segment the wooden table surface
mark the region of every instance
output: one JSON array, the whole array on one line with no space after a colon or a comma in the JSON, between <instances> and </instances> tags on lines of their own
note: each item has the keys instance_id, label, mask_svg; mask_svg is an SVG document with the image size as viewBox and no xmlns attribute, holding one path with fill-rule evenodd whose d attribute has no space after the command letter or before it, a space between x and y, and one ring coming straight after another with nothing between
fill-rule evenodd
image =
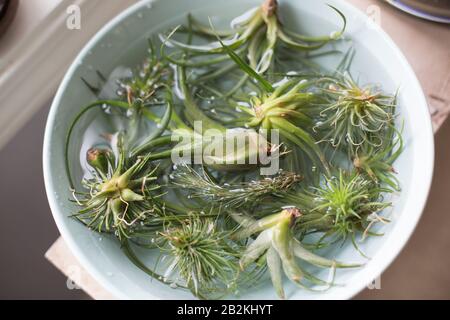
<instances>
[{"instance_id":1,"label":"wooden table surface","mask_svg":"<svg viewBox=\"0 0 450 320\"><path fill-rule=\"evenodd\" d=\"M405 14L390 6L383 1L369 0L347 0L369 16L379 22L384 30L388 33L403 52L415 71L421 83L428 100L435 133L440 128L450 111L450 28L446 25L428 22ZM423 219L409 243L393 264L381 277L381 290L365 290L355 298L360 299L392 299L450 298L450 272L441 258L449 253L450 236L447 235L445 224L441 224L440 233L432 230L440 222L439 217L434 217L426 214L430 208L435 210L435 203L430 203L434 198L432 193ZM64 242L60 237L46 254L46 258L62 272L76 281L79 286L95 299L113 299L114 297L98 285L78 263L66 246ZM446 212L441 213L450 228L450 216L446 218ZM436 259L434 264L427 263L427 259ZM432 271L437 275L430 278Z\"/></svg>"}]
</instances>

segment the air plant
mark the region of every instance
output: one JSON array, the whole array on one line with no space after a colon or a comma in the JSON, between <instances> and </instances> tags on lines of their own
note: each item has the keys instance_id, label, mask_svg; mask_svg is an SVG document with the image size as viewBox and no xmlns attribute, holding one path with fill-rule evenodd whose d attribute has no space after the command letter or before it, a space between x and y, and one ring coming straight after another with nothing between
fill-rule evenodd
<instances>
[{"instance_id":1,"label":"air plant","mask_svg":"<svg viewBox=\"0 0 450 320\"><path fill-rule=\"evenodd\" d=\"M361 88L347 72L343 75L336 78L331 78L327 81L328 87L323 89L325 102L322 106L321 116L317 128L323 131L322 141L329 143L336 149L342 148L350 154L359 146L364 144L376 147L382 145L385 134L389 127L394 125L396 102L396 97L382 93L378 88L368 85Z\"/></svg>"},{"instance_id":2,"label":"air plant","mask_svg":"<svg viewBox=\"0 0 450 320\"><path fill-rule=\"evenodd\" d=\"M136 100L147 105L153 105L164 104L161 94L167 86L171 84L173 80L173 74L168 62L157 57L153 42L150 38L148 41L148 55L136 70L131 71L130 75L117 79L113 85L117 86L116 94L119 99L128 102L130 106ZM99 85L94 85L82 78L83 83L96 95L100 96L104 96L101 90L108 80L98 69L96 72L98 79Z\"/></svg>"},{"instance_id":3,"label":"air plant","mask_svg":"<svg viewBox=\"0 0 450 320\"><path fill-rule=\"evenodd\" d=\"M346 27L346 18L339 10L332 6L328 6L339 14L343 21L343 26L341 30L326 36L305 36L286 29L282 24L278 16L278 2L275 0L265 0L259 8L255 8L242 16L237 18L232 22L232 26L235 30L229 32L223 31L218 32L214 28L201 25L193 19L190 20L190 30L207 37L219 35L226 38L222 41L233 50L237 50L243 56L247 56L251 67L259 73L263 73L267 71L272 63L276 48L280 43L292 49L304 51L309 51L319 49L331 41L339 39L342 35ZM205 45L199 45L181 42L161 36L164 42L172 45L192 53L193 57L197 54L213 54L220 55L211 61L216 63L226 61L226 52L219 42L215 42ZM169 57L172 62L180 65L191 66L202 66L192 61L184 59L176 60ZM232 68L232 64L221 67L225 70ZM210 65L212 62L208 62L203 65Z\"/></svg>"},{"instance_id":4,"label":"air plant","mask_svg":"<svg viewBox=\"0 0 450 320\"><path fill-rule=\"evenodd\" d=\"M353 158L353 166L357 171L366 175L373 181L378 184L392 188L395 191L400 191L400 186L393 164L398 158L403 150L403 141L400 131L399 133L395 127L390 126L382 143L381 146L375 146L368 144L364 144L356 148Z\"/></svg>"},{"instance_id":5,"label":"air plant","mask_svg":"<svg viewBox=\"0 0 450 320\"><path fill-rule=\"evenodd\" d=\"M278 87L272 92L265 93L250 99L251 108L241 108L250 115L249 120L246 125L250 127L256 127L268 130L276 129L282 138L289 143L298 147L314 162L328 169L328 165L310 130L312 125L311 113L314 109L313 103L317 103L317 98L313 93L305 91L313 84L313 81L303 81L296 79L291 79Z\"/></svg>"},{"instance_id":6,"label":"air plant","mask_svg":"<svg viewBox=\"0 0 450 320\"><path fill-rule=\"evenodd\" d=\"M296 221L302 214L297 208L294 207L285 209L279 213L268 216L257 221L251 218L234 215L234 218L240 222L242 228L234 235L234 239L246 239L255 234L259 234L254 241L251 241L240 260L240 266L243 270L262 257L265 261L269 270L272 282L279 297L284 299L285 297L282 280L282 269L287 277L295 284L300 287L306 289L311 289L315 285L323 285L330 286L331 284L317 278L302 269L296 261L296 257L304 261L316 266L335 269L336 268L349 268L361 266L356 264L347 264L334 261L318 256L304 248L299 241L295 238L293 233Z\"/></svg>"},{"instance_id":7,"label":"air plant","mask_svg":"<svg viewBox=\"0 0 450 320\"><path fill-rule=\"evenodd\" d=\"M100 232L114 233L121 241L129 238L137 226L142 223L150 216L159 214L162 210L154 200L160 196L160 187L156 182L155 169L148 165L148 158L139 158L129 167L126 163L126 156L124 152L122 139L119 135L117 146L118 152L117 159L113 155L112 151L103 149L90 149L87 154L87 161L92 169L92 177L83 180L83 186L88 192L74 193L76 202L81 208L74 216L90 228Z\"/></svg>"},{"instance_id":8,"label":"air plant","mask_svg":"<svg viewBox=\"0 0 450 320\"><path fill-rule=\"evenodd\" d=\"M302 190L296 193L285 194L285 203L296 205L303 210L304 214L298 221L296 228L300 235L304 235L314 233L322 233L321 239L317 242L317 247L323 246L325 240L329 243L333 243L337 241L344 241L350 238L358 251L360 251L355 241L357 233L364 234L368 234L374 223L372 223L374 217L378 217L377 222L387 223L389 220L381 217L381 212L385 209L389 207L391 203L383 201L382 196L383 192L389 192L389 189L378 186L371 180L356 172L346 172L340 169L337 174L330 177L325 176L323 181L319 187L314 187L310 190Z\"/></svg>"},{"instance_id":9,"label":"air plant","mask_svg":"<svg viewBox=\"0 0 450 320\"><path fill-rule=\"evenodd\" d=\"M136 100L137 100L148 105L160 105L165 103L163 98L168 85L171 85L173 74L172 70L167 62L156 55L156 51L152 40L149 39L149 43L148 56L132 77L118 80L120 88L117 92L118 96L131 103Z\"/></svg>"},{"instance_id":10,"label":"air plant","mask_svg":"<svg viewBox=\"0 0 450 320\"><path fill-rule=\"evenodd\" d=\"M221 185L216 182L214 178L205 171L199 172L188 166L185 165L177 168L171 175L173 185L187 191L191 199L200 199L220 203L225 209L237 209L246 205L256 205L272 196L276 196L278 194L282 194L296 187L303 180L300 175L290 172L281 171L275 176L252 181L233 184L227 184Z\"/></svg>"},{"instance_id":11,"label":"air plant","mask_svg":"<svg viewBox=\"0 0 450 320\"><path fill-rule=\"evenodd\" d=\"M161 247L162 252L171 259L170 264L165 273L165 277L169 277L175 273L181 278L187 288L188 288L197 296L203 298L210 298L210 295L217 297L220 293L224 294L228 293L235 288L236 282L238 277L239 271L237 262L239 258L239 248L230 239L231 232L228 230L221 230L216 219L202 217L202 215L191 213L190 217L182 220L178 220L166 225L164 231L160 232L160 236L164 243Z\"/></svg>"}]
</instances>

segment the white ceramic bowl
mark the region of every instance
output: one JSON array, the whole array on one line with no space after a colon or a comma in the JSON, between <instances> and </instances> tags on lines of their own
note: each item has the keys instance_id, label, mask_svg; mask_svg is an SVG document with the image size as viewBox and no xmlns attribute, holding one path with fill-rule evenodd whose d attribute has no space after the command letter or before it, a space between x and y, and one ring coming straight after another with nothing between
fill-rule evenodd
<instances>
[{"instance_id":1,"label":"white ceramic bowl","mask_svg":"<svg viewBox=\"0 0 450 320\"><path fill-rule=\"evenodd\" d=\"M229 21L249 8L259 5L262 0L171 0L159 1L144 1L135 5L111 21L89 42L76 59L65 76L54 100L47 123L44 146L44 172L46 189L54 218L62 235L72 252L86 270L105 288L118 298L129 299L192 299L191 293L172 289L150 279L124 257L117 242L107 237L102 238L67 216L77 210L69 200L71 195L64 167L64 140L71 121L82 106L92 101L94 97L82 83L79 77L94 78L93 66L107 75L118 65L134 66L145 56L147 36L156 32L167 29L185 21L186 15L189 11L197 17L212 17L214 22L220 23L217 16ZM349 299L384 271L399 253L414 230L426 202L432 176L434 154L432 128L427 106L422 90L411 68L403 55L387 35L361 12L343 1L326 0L331 4L342 10L348 18L347 36L353 39L357 51L352 70L363 81L381 83L386 91L393 92L399 87L400 118L405 121L404 137L406 149L395 165L403 190L394 200L392 212L392 223L382 228L386 236L371 238L362 245L362 249L372 258L362 269L338 271L336 282L345 286L336 286L323 293L317 294L297 289L287 283L287 292L291 299ZM315 0L280 0L281 11L286 24L291 28L300 28L314 35L337 30L340 21L324 2ZM266 299L277 298L269 282L258 289L242 294L239 298L254 299ZM326 253L344 261L360 261L364 259L349 245ZM79 133L72 142L73 169L79 179L81 172L76 160L82 137ZM85 119L78 127L80 134L89 122ZM324 270L317 275L326 278L327 274ZM324 59L324 63L336 63Z\"/></svg>"}]
</instances>

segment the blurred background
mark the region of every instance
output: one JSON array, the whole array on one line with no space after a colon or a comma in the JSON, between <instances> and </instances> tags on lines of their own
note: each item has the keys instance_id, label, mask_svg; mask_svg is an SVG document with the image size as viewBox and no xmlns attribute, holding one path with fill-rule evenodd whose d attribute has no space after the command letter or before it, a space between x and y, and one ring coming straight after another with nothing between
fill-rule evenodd
<instances>
[{"instance_id":1,"label":"blurred background","mask_svg":"<svg viewBox=\"0 0 450 320\"><path fill-rule=\"evenodd\" d=\"M91 299L83 291L68 284L67 278L43 256L59 236L47 202L42 173L42 143L45 124L51 100L62 77L71 61L84 44L105 22L136 1L132 0L0 0L0 202L0 253L2 257L0 264L0 299ZM356 299L450 299L450 199L448 195L450 188L450 171L447 166L450 161L450 149L447 144L450 133L450 123L444 121L450 109L450 0L407 0L401 1L347 0L358 7L370 17L377 20L404 52L417 74L427 95L436 129L440 127L436 134L436 156L434 180L426 209L415 233L403 251L381 277L381 289L365 290ZM67 16L74 13L72 4L81 8L84 23L82 29L64 27ZM440 21L433 22L423 18Z\"/></svg>"}]
</instances>

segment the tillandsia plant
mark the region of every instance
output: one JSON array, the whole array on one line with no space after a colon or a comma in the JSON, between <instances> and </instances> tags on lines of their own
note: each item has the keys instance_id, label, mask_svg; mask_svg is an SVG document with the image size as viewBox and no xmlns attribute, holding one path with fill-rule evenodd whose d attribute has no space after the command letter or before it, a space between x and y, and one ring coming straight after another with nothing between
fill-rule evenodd
<instances>
[{"instance_id":1,"label":"tillandsia plant","mask_svg":"<svg viewBox=\"0 0 450 320\"><path fill-rule=\"evenodd\" d=\"M282 138L299 148L317 165L328 169L328 165L310 130L312 123L311 115L315 108L314 104L318 99L313 93L305 91L312 86L313 82L299 80L297 79L291 79L286 81L278 87L272 92L267 92L255 97L250 97L250 102L251 108L242 108L242 110L250 115L249 121L245 124L249 127L256 127L268 130L274 129L278 131Z\"/></svg>"},{"instance_id":2,"label":"tillandsia plant","mask_svg":"<svg viewBox=\"0 0 450 320\"><path fill-rule=\"evenodd\" d=\"M149 50L145 61L137 70L113 83L114 73L107 79L98 71L103 87L95 87L83 80L99 99L81 109L69 128L66 143L66 168L77 211L73 216L94 231L112 235L111 239L119 242L126 257L150 277L173 288L187 290L200 299L229 298L261 283L267 270L279 297L286 298L283 283L284 275L300 288L316 291L326 290L334 285L334 279L323 280L317 276L316 267L328 269L333 277L337 268L354 268L362 265L341 262L323 257L314 250L325 249L330 253L338 251L345 241L352 242L356 250L364 254L358 243L367 237L383 235L374 225L388 223L385 210L391 206L389 195L400 190L394 166L403 149L402 131L396 127L397 98L376 86L362 86L349 75L355 51L351 48L345 54L340 51L347 43L333 41L343 38L347 18L337 9L331 7L343 19L342 29L327 36L317 37L298 34L288 30L283 24L283 11L276 0L265 0L262 5L235 19L231 31L216 30L214 26L204 26L189 15L187 26L178 27L167 36L160 35L160 44L149 40ZM90 115L93 121L83 137L82 150L90 148L80 163L85 170L83 178L75 181L71 173L72 139L77 130L81 119ZM336 69L323 65L317 57L334 54L343 59ZM276 168L270 176L262 172L276 160ZM331 42L336 45L311 53ZM105 112L90 113L102 107Z\"/></svg>"},{"instance_id":3,"label":"tillandsia plant","mask_svg":"<svg viewBox=\"0 0 450 320\"><path fill-rule=\"evenodd\" d=\"M89 192L76 193L75 199L81 210L73 215L89 227L99 232L113 232L121 241L130 237L136 227L151 215L162 214L161 207L153 200L160 196L160 186L156 183L155 168L149 167L148 158L138 158L132 166L127 166L122 137L118 136L117 143L118 154L115 158L111 150L101 149L90 149L87 153L87 161L92 169L92 177L82 181L83 185Z\"/></svg>"},{"instance_id":4,"label":"tillandsia plant","mask_svg":"<svg viewBox=\"0 0 450 320\"><path fill-rule=\"evenodd\" d=\"M380 89L370 85L361 87L354 81L350 74L346 73L328 81L328 87L323 89L326 101L323 105L323 109L320 114L321 118L317 127L324 130L322 141L329 142L335 149L342 148L350 153L355 150L358 146L364 145L379 146L383 143L387 130L394 125L396 105L396 97L382 93Z\"/></svg>"},{"instance_id":5,"label":"tillandsia plant","mask_svg":"<svg viewBox=\"0 0 450 320\"><path fill-rule=\"evenodd\" d=\"M267 177L260 180L254 180L244 183L227 184L221 185L203 169L201 173L196 171L191 167L186 165L177 168L171 175L173 185L187 191L191 199L199 199L214 202L219 202L225 209L237 209L243 206L253 206L258 205L272 196L283 193L296 187L303 179L300 175L290 172L281 171L276 175L272 177Z\"/></svg>"},{"instance_id":6,"label":"tillandsia plant","mask_svg":"<svg viewBox=\"0 0 450 320\"><path fill-rule=\"evenodd\" d=\"M158 57L155 49L153 40L148 39L148 52L147 56L141 64L136 70L127 72L109 85L116 87L115 93L120 100L127 101L131 105L133 101L138 100L149 105L153 105L164 104L164 100L161 94L165 89L167 84L171 84L172 80L172 71L168 62ZM99 85L94 85L82 78L85 85L96 95L105 97L109 94L102 94L102 88L108 80L99 70L96 73L99 79Z\"/></svg>"},{"instance_id":7,"label":"tillandsia plant","mask_svg":"<svg viewBox=\"0 0 450 320\"><path fill-rule=\"evenodd\" d=\"M343 26L341 30L326 36L306 36L287 30L280 21L278 14L278 4L277 0L265 0L261 6L253 9L242 16L235 19L231 24L235 30L229 32L223 31L218 32L213 28L207 27L200 24L191 18L189 29L204 36L213 36L218 35L226 38L222 41L233 50L239 50L240 54L247 57L252 68L256 69L258 73L263 73L267 71L273 63L273 59L277 45L282 44L296 50L308 51L321 48L329 42L340 38L344 32L346 25L346 20L344 15L337 9L332 6L329 6L340 15L343 21ZM172 45L191 52L194 58L196 54L212 54L220 56L203 65L209 65L214 62L219 63L227 60L226 52L219 42L215 42L205 45L187 44L162 36L163 39ZM202 66L198 63L184 59L180 60L171 59L172 62L187 66ZM228 69L233 66L222 66ZM221 57L220 54L226 54Z\"/></svg>"},{"instance_id":8,"label":"tillandsia plant","mask_svg":"<svg viewBox=\"0 0 450 320\"><path fill-rule=\"evenodd\" d=\"M166 270L164 276L169 277L176 274L182 284L191 290L195 296L202 298L209 298L224 295L236 289L239 276L238 261L240 254L240 247L231 240L231 230L222 230L217 219L204 217L199 213L191 213L187 218L174 221L165 225L164 230L159 233L163 243L160 248L169 259L167 263L169 266Z\"/></svg>"},{"instance_id":9,"label":"tillandsia plant","mask_svg":"<svg viewBox=\"0 0 450 320\"><path fill-rule=\"evenodd\" d=\"M395 177L396 172L393 165L403 151L403 140L400 132L393 126L389 126L383 139L382 144L378 146L374 146L370 144L363 144L355 149L353 156L353 165L356 170L366 175L375 182L389 187L396 191L401 191L399 180Z\"/></svg>"},{"instance_id":10,"label":"tillandsia plant","mask_svg":"<svg viewBox=\"0 0 450 320\"><path fill-rule=\"evenodd\" d=\"M296 261L296 257L316 266L330 268L349 268L361 266L356 264L346 264L326 259L322 257L318 256L304 248L299 241L295 239L293 231L297 220L302 214L296 207L290 207L285 209L279 213L268 216L257 221L251 218L234 215L236 220L240 220L241 228L238 232L234 234L234 238L239 239L246 239L255 234L259 234L254 241L250 242L245 252L240 259L240 265L243 270L251 264L262 257L267 265L274 286L279 297L284 299L285 295L283 287L282 276L282 271L294 283L302 288L311 289L316 285L324 285L328 286L333 284L317 278L302 269Z\"/></svg>"},{"instance_id":11,"label":"tillandsia plant","mask_svg":"<svg viewBox=\"0 0 450 320\"><path fill-rule=\"evenodd\" d=\"M160 93L160 91L165 91L168 85L170 85L172 81L172 71L168 63L158 57L154 46L153 41L149 40L148 57L142 64L133 77L129 78L119 79L119 85L120 87L117 93L119 97L125 98L126 100L131 102L138 99L143 103L150 104L165 104L164 98Z\"/></svg>"},{"instance_id":12,"label":"tillandsia plant","mask_svg":"<svg viewBox=\"0 0 450 320\"><path fill-rule=\"evenodd\" d=\"M380 216L383 210L391 206L391 203L383 201L382 192L390 192L390 190L380 186L356 172L346 172L341 170L330 178L326 176L320 186L285 195L285 203L294 204L303 210L304 214L298 221L296 228L299 236L320 232L321 236L315 247L323 247L325 242L329 244L338 241L345 242L349 237L357 250L362 253L356 243L356 236L359 232L364 237L371 233L370 228L377 222L387 223L389 220Z\"/></svg>"}]
</instances>

